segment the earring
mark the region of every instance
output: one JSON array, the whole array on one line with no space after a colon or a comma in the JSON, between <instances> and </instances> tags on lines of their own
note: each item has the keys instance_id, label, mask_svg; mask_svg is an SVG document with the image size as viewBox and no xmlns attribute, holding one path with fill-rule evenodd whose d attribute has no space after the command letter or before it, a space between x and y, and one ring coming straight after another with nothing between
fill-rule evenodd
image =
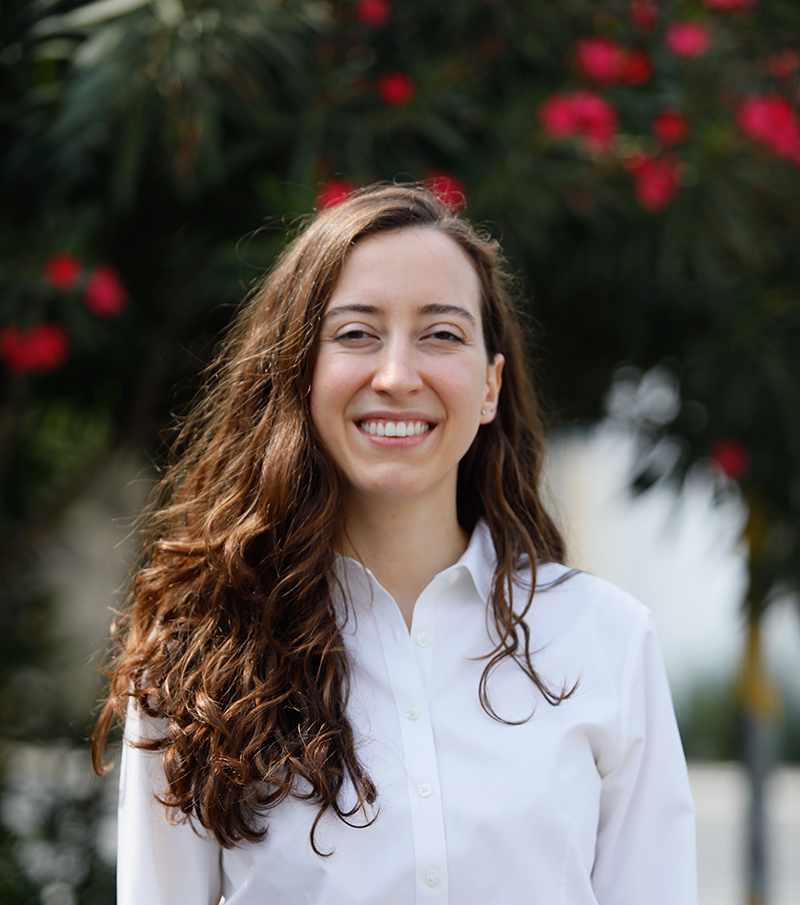
<instances>
[{"instance_id":1,"label":"earring","mask_svg":"<svg viewBox=\"0 0 800 905\"><path fill-rule=\"evenodd\" d=\"M480 412L480 413L482 416L486 414L486 413L485 409L481 409Z\"/></svg>"}]
</instances>

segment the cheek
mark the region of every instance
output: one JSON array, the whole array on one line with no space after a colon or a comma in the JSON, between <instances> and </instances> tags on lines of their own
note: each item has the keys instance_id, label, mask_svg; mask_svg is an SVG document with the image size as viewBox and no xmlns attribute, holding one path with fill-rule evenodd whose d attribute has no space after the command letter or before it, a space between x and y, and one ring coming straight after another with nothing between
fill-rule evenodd
<instances>
[{"instance_id":1,"label":"cheek","mask_svg":"<svg viewBox=\"0 0 800 905\"><path fill-rule=\"evenodd\" d=\"M309 402L312 422L323 437L334 421L341 420L343 410L353 393L354 383L353 367L348 368L341 357L333 356L320 356L313 370Z\"/></svg>"},{"instance_id":2,"label":"cheek","mask_svg":"<svg viewBox=\"0 0 800 905\"><path fill-rule=\"evenodd\" d=\"M477 399L482 399L486 383L486 366L484 362L460 362L458 366L445 368L438 374L438 386L442 394L447 396L447 400L461 408L467 408Z\"/></svg>"},{"instance_id":3,"label":"cheek","mask_svg":"<svg viewBox=\"0 0 800 905\"><path fill-rule=\"evenodd\" d=\"M331 384L326 375L324 366L318 361L313 370L309 398L309 405L311 420L319 435L324 439L325 429L325 414L330 408L326 396L326 388Z\"/></svg>"}]
</instances>

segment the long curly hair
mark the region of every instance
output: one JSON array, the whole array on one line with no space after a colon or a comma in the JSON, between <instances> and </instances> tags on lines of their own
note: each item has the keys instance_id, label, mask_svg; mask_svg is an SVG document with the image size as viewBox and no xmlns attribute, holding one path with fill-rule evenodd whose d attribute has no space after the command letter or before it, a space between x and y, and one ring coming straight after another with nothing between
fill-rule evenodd
<instances>
[{"instance_id":1,"label":"long curly hair","mask_svg":"<svg viewBox=\"0 0 800 905\"><path fill-rule=\"evenodd\" d=\"M377 791L360 762L346 708L350 667L334 605L336 543L342 528L346 483L316 435L309 413L309 394L322 315L350 250L362 237L407 228L436 230L455 240L472 261L480 281L483 330L489 359L499 352L506 358L496 419L482 426L458 469L457 498L458 522L469 532L480 518L488 525L498 559L488 606L500 640L488 658L477 693L485 710L496 719L487 690L490 673L502 660L513 658L552 705L570 694L552 690L533 667L526 614L532 602L537 561L563 561L564 544L542 501L539 487L543 455L543 430L499 245L442 205L423 187L391 185L364 189L337 206L316 214L246 301L174 443L168 467L141 519L142 554L132 573L128 606L116 629L109 668L110 690L93 735L93 765L104 773L103 753L110 728L124 716L131 697L156 728L134 744L161 753L168 791L160 799L173 821L193 818L225 847L264 837L269 810L292 795L319 805L310 840L328 810L349 823L360 812L365 823ZM510 606L512 581L523 565L534 572L525 609ZM345 809L342 792L348 782L356 792L356 805Z\"/></svg>"}]
</instances>

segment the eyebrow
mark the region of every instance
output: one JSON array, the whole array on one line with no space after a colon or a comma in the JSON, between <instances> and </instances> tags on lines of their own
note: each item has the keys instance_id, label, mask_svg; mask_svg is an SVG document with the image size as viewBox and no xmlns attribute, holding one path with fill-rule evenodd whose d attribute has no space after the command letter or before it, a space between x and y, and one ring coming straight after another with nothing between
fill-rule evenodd
<instances>
[{"instance_id":1,"label":"eyebrow","mask_svg":"<svg viewBox=\"0 0 800 905\"><path fill-rule=\"evenodd\" d=\"M472 313L460 306L434 303L430 303L420 307L417 313L421 315L436 315L461 317L476 326L476 320ZM380 315L384 311L379 306L351 303L336 306L325 313L324 318L326 320L334 315L353 314Z\"/></svg>"}]
</instances>

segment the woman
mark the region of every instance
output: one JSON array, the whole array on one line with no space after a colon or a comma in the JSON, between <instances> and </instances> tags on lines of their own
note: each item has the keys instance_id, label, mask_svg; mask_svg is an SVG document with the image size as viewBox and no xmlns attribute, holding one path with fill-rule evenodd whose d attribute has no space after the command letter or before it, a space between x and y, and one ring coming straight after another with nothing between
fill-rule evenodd
<instances>
[{"instance_id":1,"label":"woman","mask_svg":"<svg viewBox=\"0 0 800 905\"><path fill-rule=\"evenodd\" d=\"M174 460L145 518L145 558L132 583L132 603L94 745L98 770L108 726L127 709L120 804L118 899L120 903L297 903L367 905L526 903L585 905L691 905L695 900L693 814L686 771L660 656L646 609L607 583L565 569L562 541L541 500L542 433L497 246L417 187L389 186L368 189L317 216L285 252L239 316L199 404L182 429Z\"/></svg>"}]
</instances>

